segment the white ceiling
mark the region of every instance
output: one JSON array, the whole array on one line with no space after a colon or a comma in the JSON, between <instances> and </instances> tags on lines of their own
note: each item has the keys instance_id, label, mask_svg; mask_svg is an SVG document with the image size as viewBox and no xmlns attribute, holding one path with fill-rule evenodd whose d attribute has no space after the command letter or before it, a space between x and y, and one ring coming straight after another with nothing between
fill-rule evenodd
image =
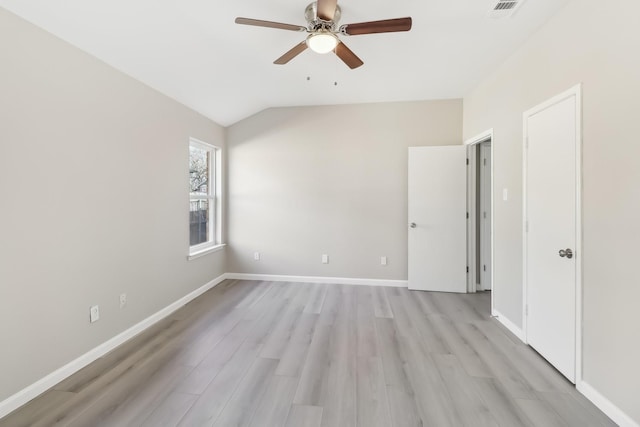
<instances>
[{"instance_id":1,"label":"white ceiling","mask_svg":"<svg viewBox=\"0 0 640 427\"><path fill-rule=\"evenodd\" d=\"M411 32L340 37L364 62L364 66L352 71L333 54L319 55L307 50L285 66L273 65L273 61L306 37L301 33L233 24L237 16L304 25L304 9L311 0L105 0L0 0L0 5L225 126L270 107L437 99L462 97L511 53L569 0L526 0L513 17L498 19L487 17L494 0L394 0L373 2L365 0L340 0L342 23L349 23L410 16L414 19Z\"/></svg>"}]
</instances>

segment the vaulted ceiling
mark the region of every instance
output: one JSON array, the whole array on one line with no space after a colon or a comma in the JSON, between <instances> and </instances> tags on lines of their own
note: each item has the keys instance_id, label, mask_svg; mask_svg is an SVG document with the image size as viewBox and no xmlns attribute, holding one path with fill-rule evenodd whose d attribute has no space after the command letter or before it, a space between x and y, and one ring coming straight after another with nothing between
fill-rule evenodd
<instances>
[{"instance_id":1,"label":"vaulted ceiling","mask_svg":"<svg viewBox=\"0 0 640 427\"><path fill-rule=\"evenodd\" d=\"M438 99L462 97L496 67L569 0L521 0L521 7L510 17L495 18L488 15L498 0L397 0L391 1L339 0L342 11L341 24L409 16L413 17L413 29L409 32L340 37L365 62L361 68L351 70L333 54L320 55L307 50L286 65L274 65L273 61L306 37L304 33L238 25L233 22L238 16L305 25L304 10L310 0L121 0L100 1L74 0L0 0L0 6L5 8L225 126L269 107Z\"/></svg>"}]
</instances>

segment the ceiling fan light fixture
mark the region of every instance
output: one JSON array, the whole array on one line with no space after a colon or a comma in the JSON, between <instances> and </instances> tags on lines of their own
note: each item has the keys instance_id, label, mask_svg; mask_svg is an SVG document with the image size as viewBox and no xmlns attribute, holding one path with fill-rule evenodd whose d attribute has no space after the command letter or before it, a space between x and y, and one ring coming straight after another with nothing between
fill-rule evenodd
<instances>
[{"instance_id":1,"label":"ceiling fan light fixture","mask_svg":"<svg viewBox=\"0 0 640 427\"><path fill-rule=\"evenodd\" d=\"M306 42L309 48L315 52L321 54L325 54L330 52L334 50L338 44L338 40L336 36L331 33L327 32L320 32L318 33L310 34L307 38Z\"/></svg>"}]
</instances>

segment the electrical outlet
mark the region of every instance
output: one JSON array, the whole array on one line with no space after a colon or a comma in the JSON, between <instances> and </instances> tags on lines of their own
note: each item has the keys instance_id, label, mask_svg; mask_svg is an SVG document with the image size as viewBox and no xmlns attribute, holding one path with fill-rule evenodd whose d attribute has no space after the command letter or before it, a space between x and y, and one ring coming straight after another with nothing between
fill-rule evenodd
<instances>
[{"instance_id":1,"label":"electrical outlet","mask_svg":"<svg viewBox=\"0 0 640 427\"><path fill-rule=\"evenodd\" d=\"M256 251L255 253L254 251L254 261L259 261L260 259L260 253Z\"/></svg>"},{"instance_id":2,"label":"electrical outlet","mask_svg":"<svg viewBox=\"0 0 640 427\"><path fill-rule=\"evenodd\" d=\"M97 305L90 307L90 322L93 323L99 320L100 315L99 314L99 306Z\"/></svg>"},{"instance_id":3,"label":"electrical outlet","mask_svg":"<svg viewBox=\"0 0 640 427\"><path fill-rule=\"evenodd\" d=\"M328 254L323 254L322 257L322 264L328 264L329 262L329 258Z\"/></svg>"},{"instance_id":4,"label":"electrical outlet","mask_svg":"<svg viewBox=\"0 0 640 427\"><path fill-rule=\"evenodd\" d=\"M126 293L122 293L124 294L120 294L119 300L120 302L120 307L121 309L125 307L127 302L127 297Z\"/></svg>"},{"instance_id":5,"label":"electrical outlet","mask_svg":"<svg viewBox=\"0 0 640 427\"><path fill-rule=\"evenodd\" d=\"M386 266L387 264L387 258L386 256L382 256L380 260L380 262L382 266Z\"/></svg>"}]
</instances>

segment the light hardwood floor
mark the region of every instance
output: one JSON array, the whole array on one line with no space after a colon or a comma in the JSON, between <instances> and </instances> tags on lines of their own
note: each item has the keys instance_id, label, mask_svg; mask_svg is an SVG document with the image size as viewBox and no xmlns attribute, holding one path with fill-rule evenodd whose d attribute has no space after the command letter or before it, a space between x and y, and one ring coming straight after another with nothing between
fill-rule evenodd
<instances>
[{"instance_id":1,"label":"light hardwood floor","mask_svg":"<svg viewBox=\"0 0 640 427\"><path fill-rule=\"evenodd\" d=\"M418 292L398 288L228 280L0 421L0 426L258 426L262 427L415 426L611 426L615 425L539 356L489 317L490 295L486 293L464 295Z\"/></svg>"}]
</instances>

